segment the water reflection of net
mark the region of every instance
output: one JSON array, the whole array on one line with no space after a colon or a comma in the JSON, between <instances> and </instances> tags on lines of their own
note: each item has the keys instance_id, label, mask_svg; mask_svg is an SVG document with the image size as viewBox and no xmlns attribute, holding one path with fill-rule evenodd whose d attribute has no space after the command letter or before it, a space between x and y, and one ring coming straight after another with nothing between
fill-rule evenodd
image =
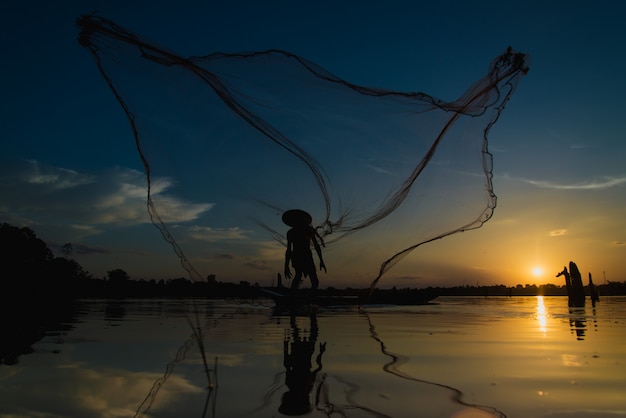
<instances>
[{"instance_id":1,"label":"water reflection of net","mask_svg":"<svg viewBox=\"0 0 626 418\"><path fill-rule=\"evenodd\" d=\"M408 93L358 86L341 79L302 57L280 50L232 54L216 53L201 57L184 58L155 45L96 15L79 18L80 43L92 53L100 70L129 119L148 182L148 209L153 222L172 246L192 278L203 280L207 276L197 272L187 256L190 246L183 251L183 242L205 244L201 254L214 254L212 261L196 257L208 269L223 268L225 273L243 264L268 269L268 238L284 244L281 212L298 206L312 214L315 226L328 245L327 265L352 282L368 278L373 287L384 273L420 245L455 233L478 228L491 217L497 201L492 186L492 157L487 148L487 136L523 75L527 72L526 55L509 50L494 60L488 72L455 101L445 102L422 92ZM168 195L168 188L176 191L176 196Z\"/></svg>"},{"instance_id":2,"label":"water reflection of net","mask_svg":"<svg viewBox=\"0 0 626 418\"><path fill-rule=\"evenodd\" d=\"M173 360L167 363L163 376L156 379L148 393L137 409L134 418L139 418L143 417L149 412L157 398L160 391L173 373L175 366L185 360L189 352L194 346L198 346L203 361L204 371L208 381L207 394L201 417L206 417L212 400L213 416L215 416L216 394L214 391L217 387L217 357L212 370L208 368L204 343L204 338L198 312L198 307L193 303L193 311L194 319L190 318L190 313L186 314L186 318L189 325L192 330L192 335L179 347Z\"/></svg>"},{"instance_id":3,"label":"water reflection of net","mask_svg":"<svg viewBox=\"0 0 626 418\"><path fill-rule=\"evenodd\" d=\"M460 389L444 384L417 378L401 371L399 368L406 360L404 356L392 352L388 350L385 343L378 335L373 322L367 312L363 311L368 321L370 329L370 334L373 339L379 343L381 351L384 355L389 357L392 360L383 366L384 371L400 378L426 384L443 388L451 392L451 399L456 403L463 406L480 410L486 412L492 416L500 418L506 418L505 414L494 407L470 403L464 401L464 394Z\"/></svg>"}]
</instances>

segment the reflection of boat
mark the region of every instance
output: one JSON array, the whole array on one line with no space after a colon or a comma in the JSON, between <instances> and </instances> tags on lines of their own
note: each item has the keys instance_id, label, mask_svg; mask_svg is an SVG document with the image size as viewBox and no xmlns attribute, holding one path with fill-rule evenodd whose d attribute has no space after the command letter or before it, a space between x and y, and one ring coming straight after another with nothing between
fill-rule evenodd
<instances>
[{"instance_id":1,"label":"reflection of boat","mask_svg":"<svg viewBox=\"0 0 626 418\"><path fill-rule=\"evenodd\" d=\"M295 293L290 293L289 289L283 288L259 288L264 295L272 299L278 307L301 306L311 305L318 306L349 306L372 305L424 305L435 299L438 295L435 291L428 289L418 289L388 290L376 289L370 294L369 290L356 290L349 291L327 290L318 290L315 292L310 292L306 290L302 290Z\"/></svg>"}]
</instances>

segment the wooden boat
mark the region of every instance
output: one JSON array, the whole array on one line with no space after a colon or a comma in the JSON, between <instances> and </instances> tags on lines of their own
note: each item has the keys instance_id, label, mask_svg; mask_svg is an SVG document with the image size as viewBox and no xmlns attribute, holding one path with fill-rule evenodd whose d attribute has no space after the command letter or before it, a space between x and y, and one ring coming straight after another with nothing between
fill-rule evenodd
<instances>
[{"instance_id":1,"label":"wooden boat","mask_svg":"<svg viewBox=\"0 0 626 418\"><path fill-rule=\"evenodd\" d=\"M352 294L345 291L339 291L319 290L315 292L304 290L292 293L286 288L259 288L262 293L273 300L277 307L319 306L322 307L338 307L372 305L424 305L429 303L439 295L429 289L378 290L377 288L370 296L369 290L354 291Z\"/></svg>"},{"instance_id":2,"label":"wooden boat","mask_svg":"<svg viewBox=\"0 0 626 418\"><path fill-rule=\"evenodd\" d=\"M276 289L260 288L264 295L272 299L277 307L319 306L359 306L359 296L349 295L336 295L320 294L304 291L290 294L289 289Z\"/></svg>"}]
</instances>

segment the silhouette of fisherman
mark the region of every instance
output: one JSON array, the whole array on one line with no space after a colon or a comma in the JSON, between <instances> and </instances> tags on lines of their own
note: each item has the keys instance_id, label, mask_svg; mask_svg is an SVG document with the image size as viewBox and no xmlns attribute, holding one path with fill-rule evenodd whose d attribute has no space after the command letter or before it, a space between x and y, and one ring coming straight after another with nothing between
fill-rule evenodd
<instances>
[{"instance_id":1,"label":"silhouette of fisherman","mask_svg":"<svg viewBox=\"0 0 626 418\"><path fill-rule=\"evenodd\" d=\"M317 319L315 313L311 313L309 338L301 337L296 322L295 315L291 315L291 325L293 340L290 346L288 339L284 341L283 362L286 371L285 378L285 383L289 390L282 395L279 413L290 416L307 414L314 408L309 398L316 380L317 373L322 369L322 356L326 348L326 343L319 343L319 353L316 358L317 369L312 370L311 358L315 351L318 333Z\"/></svg>"},{"instance_id":2,"label":"silhouette of fisherman","mask_svg":"<svg viewBox=\"0 0 626 418\"><path fill-rule=\"evenodd\" d=\"M295 273L291 287L292 291L297 291L303 276L310 278L312 290L317 290L319 283L316 268L311 249L312 242L320 261L320 270L327 271L323 259L320 244L317 240L319 238L323 247L323 242L316 230L311 226L312 216L303 210L294 209L283 212L282 219L285 224L292 227L287 233L287 249L285 255L285 259L284 274L287 279L291 278L291 272L289 268L289 262L293 266Z\"/></svg>"}]
</instances>

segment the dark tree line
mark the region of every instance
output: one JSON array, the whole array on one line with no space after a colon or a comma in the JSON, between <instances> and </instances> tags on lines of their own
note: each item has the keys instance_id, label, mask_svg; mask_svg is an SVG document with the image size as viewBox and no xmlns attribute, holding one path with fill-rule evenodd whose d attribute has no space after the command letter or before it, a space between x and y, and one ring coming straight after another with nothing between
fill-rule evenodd
<instances>
[{"instance_id":1,"label":"dark tree line","mask_svg":"<svg viewBox=\"0 0 626 418\"><path fill-rule=\"evenodd\" d=\"M0 282L0 307L10 305L20 305L25 300L40 304L58 304L60 300L84 297L253 297L255 288L246 281L242 281L238 284L217 282L215 275L209 275L204 283L193 282L184 278L176 278L165 280L131 280L127 272L119 268L108 271L105 279L96 278L85 270L77 261L71 258L73 248L69 242L63 246L63 257L55 257L44 241L37 237L34 231L27 227L17 227L3 222L0 226L0 265L3 272Z\"/></svg>"},{"instance_id":2,"label":"dark tree line","mask_svg":"<svg viewBox=\"0 0 626 418\"><path fill-rule=\"evenodd\" d=\"M0 227L0 265L3 273L0 285L0 295L4 298L49 296L53 294L64 295L71 295L77 284L92 277L84 270L80 264L74 260L67 257L55 257L44 241L37 237L33 230L27 227L18 227L3 223Z\"/></svg>"}]
</instances>

